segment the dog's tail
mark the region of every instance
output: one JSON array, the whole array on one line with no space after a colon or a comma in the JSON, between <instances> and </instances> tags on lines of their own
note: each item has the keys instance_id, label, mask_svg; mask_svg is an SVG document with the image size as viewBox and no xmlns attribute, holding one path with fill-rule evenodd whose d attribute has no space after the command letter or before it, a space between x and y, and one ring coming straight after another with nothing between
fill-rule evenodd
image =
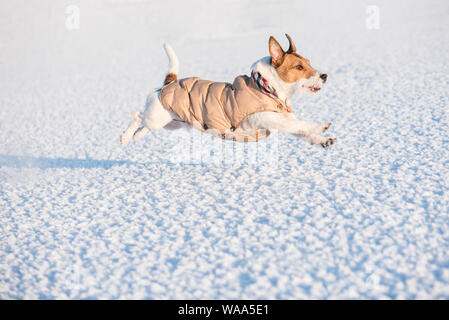
<instances>
[{"instance_id":1,"label":"dog's tail","mask_svg":"<svg viewBox=\"0 0 449 320\"><path fill-rule=\"evenodd\" d=\"M166 85L176 80L177 80L177 76L179 71L179 62L177 57L173 49L168 43L164 43L164 48L169 59L169 70L166 76L164 81L164 85Z\"/></svg>"}]
</instances>

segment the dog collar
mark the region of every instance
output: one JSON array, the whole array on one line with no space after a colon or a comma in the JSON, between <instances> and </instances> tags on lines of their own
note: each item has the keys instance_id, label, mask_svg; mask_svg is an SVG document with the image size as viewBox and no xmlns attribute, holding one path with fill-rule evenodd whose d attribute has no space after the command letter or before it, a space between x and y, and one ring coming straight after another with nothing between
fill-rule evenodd
<instances>
[{"instance_id":1,"label":"dog collar","mask_svg":"<svg viewBox=\"0 0 449 320\"><path fill-rule=\"evenodd\" d=\"M280 100L277 94L275 89L269 84L268 80L263 77L259 72L252 71L251 76L251 77L261 91L270 97L276 100ZM283 109L285 107L286 111L288 112L292 112L291 108L283 103L279 105L278 104L279 109Z\"/></svg>"}]
</instances>

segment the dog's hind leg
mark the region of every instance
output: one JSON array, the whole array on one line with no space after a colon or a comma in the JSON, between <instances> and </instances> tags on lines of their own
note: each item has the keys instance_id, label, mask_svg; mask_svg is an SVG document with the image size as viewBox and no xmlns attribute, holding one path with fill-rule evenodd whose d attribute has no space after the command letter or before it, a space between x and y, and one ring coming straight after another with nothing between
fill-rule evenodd
<instances>
[{"instance_id":1,"label":"dog's hind leg","mask_svg":"<svg viewBox=\"0 0 449 320\"><path fill-rule=\"evenodd\" d=\"M305 133L301 134L295 134L293 135L313 145L320 145L324 148L328 147L332 145L336 142L336 138L332 138L324 137L318 135L312 134Z\"/></svg>"},{"instance_id":2,"label":"dog's hind leg","mask_svg":"<svg viewBox=\"0 0 449 320\"><path fill-rule=\"evenodd\" d=\"M134 112L133 118L129 126L122 134L120 138L120 140L121 144L125 144L129 142L133 137L135 133L139 128L140 127L142 122L142 118L140 112L136 112L135 114Z\"/></svg>"},{"instance_id":3,"label":"dog's hind leg","mask_svg":"<svg viewBox=\"0 0 449 320\"><path fill-rule=\"evenodd\" d=\"M157 92L152 94L147 98L145 111L142 114L138 112L134 113L133 119L130 125L127 130L123 133L120 140L123 145L132 140L136 140L144 136L151 130L158 130L162 128L172 121L176 116L173 112L167 110L162 106Z\"/></svg>"},{"instance_id":4,"label":"dog's hind leg","mask_svg":"<svg viewBox=\"0 0 449 320\"><path fill-rule=\"evenodd\" d=\"M148 128L144 127L140 127L134 134L133 136L133 140L136 140L143 137L144 136L150 131Z\"/></svg>"}]
</instances>

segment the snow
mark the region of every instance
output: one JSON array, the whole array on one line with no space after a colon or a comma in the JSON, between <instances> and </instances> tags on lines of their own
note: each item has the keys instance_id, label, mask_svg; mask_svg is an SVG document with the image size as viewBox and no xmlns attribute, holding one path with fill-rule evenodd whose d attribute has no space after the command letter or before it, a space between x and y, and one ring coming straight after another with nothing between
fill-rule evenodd
<instances>
[{"instance_id":1,"label":"snow","mask_svg":"<svg viewBox=\"0 0 449 320\"><path fill-rule=\"evenodd\" d=\"M70 298L197 299L261 299L346 298L391 299L449 299L449 120L448 116L449 84L449 3L445 1L259 1L112 1L20 1L0 1L0 299ZM161 44L167 40L174 48L180 60L180 75L231 82L238 74L248 74L251 63L268 53L268 36L273 35L286 47L285 31L292 36L300 53L311 60L312 65L330 76L319 96L293 98L295 115L311 122L333 121L329 134L338 138L337 144L326 150L309 145L292 136L276 134L256 145L236 145L186 130L152 132L143 139L122 148L118 139L135 111L142 110L147 94L160 86L169 66ZM68 5L75 5L80 11L80 29L68 30L66 24ZM367 29L368 4L379 7L379 29ZM196 143L201 152L192 154L189 148ZM207 155L210 149L218 152L213 158Z\"/></svg>"}]
</instances>

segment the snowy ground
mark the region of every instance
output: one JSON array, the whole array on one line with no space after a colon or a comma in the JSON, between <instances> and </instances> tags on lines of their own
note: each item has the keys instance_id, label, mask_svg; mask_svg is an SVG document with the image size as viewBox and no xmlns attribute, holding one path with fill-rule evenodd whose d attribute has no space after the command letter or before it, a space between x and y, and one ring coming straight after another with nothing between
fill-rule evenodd
<instances>
[{"instance_id":1,"label":"snowy ground","mask_svg":"<svg viewBox=\"0 0 449 320\"><path fill-rule=\"evenodd\" d=\"M449 93L449 1L257 1L123 1L11 1L0 1L0 299L26 298L260 298L281 299L326 298L449 298ZM294 98L294 113L312 122L333 121L329 134L338 137L338 142L327 151L307 144L289 135L276 135L257 145L262 151L256 161L238 161L237 151L225 142L226 162L185 160L191 140L189 130L152 132L144 140L122 147L118 139L133 112L143 107L146 95L161 84L168 65L161 45L165 41L172 43L181 61L181 76L195 75L219 81L232 81L237 74L248 74L251 63L267 53L268 36L273 34L286 47L285 31L295 39L298 51L311 60L313 66L329 74L329 80L318 97ZM67 5L76 5L80 10L80 29L66 29ZM367 5L379 6L380 30L366 28ZM223 146L220 140L208 140L205 149Z\"/></svg>"}]
</instances>

